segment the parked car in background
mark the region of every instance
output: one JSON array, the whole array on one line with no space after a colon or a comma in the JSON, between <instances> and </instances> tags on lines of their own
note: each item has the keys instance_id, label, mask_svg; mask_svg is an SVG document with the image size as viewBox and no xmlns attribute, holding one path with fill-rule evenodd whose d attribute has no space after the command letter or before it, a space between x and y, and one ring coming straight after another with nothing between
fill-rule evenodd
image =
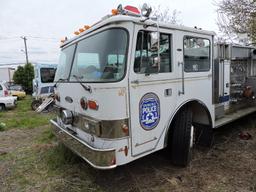
<instances>
[{"instance_id":1,"label":"parked car in background","mask_svg":"<svg viewBox=\"0 0 256 192\"><path fill-rule=\"evenodd\" d=\"M0 97L4 97L9 96L9 92L7 86L6 87L6 82L4 81L0 81Z\"/></svg>"},{"instance_id":2,"label":"parked car in background","mask_svg":"<svg viewBox=\"0 0 256 192\"><path fill-rule=\"evenodd\" d=\"M9 96L3 96L5 97L0 97L0 111L2 111L6 109L8 109L15 108L17 104L17 97Z\"/></svg>"},{"instance_id":3,"label":"parked car in background","mask_svg":"<svg viewBox=\"0 0 256 192\"><path fill-rule=\"evenodd\" d=\"M21 85L13 84L12 84L7 87L10 95L12 96L16 96L18 99L22 99L26 97L26 93L23 89Z\"/></svg>"}]
</instances>

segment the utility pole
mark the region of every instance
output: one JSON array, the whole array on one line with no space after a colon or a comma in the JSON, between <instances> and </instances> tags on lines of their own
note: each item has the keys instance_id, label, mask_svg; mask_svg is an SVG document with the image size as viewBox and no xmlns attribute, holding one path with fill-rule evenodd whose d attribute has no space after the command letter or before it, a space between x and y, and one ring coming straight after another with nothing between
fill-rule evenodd
<instances>
[{"instance_id":1,"label":"utility pole","mask_svg":"<svg viewBox=\"0 0 256 192\"><path fill-rule=\"evenodd\" d=\"M26 43L27 39L24 35L22 38L22 35L21 37L24 41L25 49L26 61L27 65L29 63L28 58L27 45Z\"/></svg>"}]
</instances>

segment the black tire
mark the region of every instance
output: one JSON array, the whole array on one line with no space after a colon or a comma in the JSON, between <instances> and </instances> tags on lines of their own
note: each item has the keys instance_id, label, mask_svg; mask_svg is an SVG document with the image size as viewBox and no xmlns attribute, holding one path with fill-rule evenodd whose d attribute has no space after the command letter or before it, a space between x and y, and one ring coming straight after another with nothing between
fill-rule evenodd
<instances>
[{"instance_id":1,"label":"black tire","mask_svg":"<svg viewBox=\"0 0 256 192\"><path fill-rule=\"evenodd\" d=\"M42 103L38 100L33 100L31 104L31 109L35 111L41 104Z\"/></svg>"},{"instance_id":2,"label":"black tire","mask_svg":"<svg viewBox=\"0 0 256 192\"><path fill-rule=\"evenodd\" d=\"M171 143L170 149L171 147L171 159L173 164L180 166L187 166L189 163L191 159L192 155L193 133L194 132L192 128L192 113L188 106L184 106L176 115L173 124L170 145ZM192 134L192 139L191 136L191 132Z\"/></svg>"},{"instance_id":3,"label":"black tire","mask_svg":"<svg viewBox=\"0 0 256 192\"><path fill-rule=\"evenodd\" d=\"M6 110L6 108L4 104L0 104L0 111L2 111Z\"/></svg>"}]
</instances>

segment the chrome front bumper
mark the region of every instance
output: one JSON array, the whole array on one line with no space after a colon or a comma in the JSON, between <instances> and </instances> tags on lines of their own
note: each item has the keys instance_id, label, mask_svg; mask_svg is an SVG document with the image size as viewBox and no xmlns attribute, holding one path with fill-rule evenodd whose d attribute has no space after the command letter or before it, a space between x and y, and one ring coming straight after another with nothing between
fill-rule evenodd
<instances>
[{"instance_id":1,"label":"chrome front bumper","mask_svg":"<svg viewBox=\"0 0 256 192\"><path fill-rule=\"evenodd\" d=\"M102 149L94 148L85 142L73 135L65 129L59 126L57 122L54 120L50 120L55 136L66 146L81 157L93 167L99 169L111 169L116 167L115 158L115 149Z\"/></svg>"}]
</instances>

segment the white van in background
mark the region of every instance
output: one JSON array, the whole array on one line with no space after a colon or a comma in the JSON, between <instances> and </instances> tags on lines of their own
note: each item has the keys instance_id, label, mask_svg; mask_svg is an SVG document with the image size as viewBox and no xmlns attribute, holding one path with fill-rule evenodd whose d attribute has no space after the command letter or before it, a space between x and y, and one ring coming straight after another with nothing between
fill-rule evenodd
<instances>
[{"instance_id":1,"label":"white van in background","mask_svg":"<svg viewBox=\"0 0 256 192\"><path fill-rule=\"evenodd\" d=\"M44 100L46 98L51 94L53 93L54 89L53 87L54 83L55 73L57 68L57 64L36 64L34 68L35 73L35 77L33 80L33 95L32 93L33 98L32 105L31 103L31 108L34 110L36 110L38 106L42 105L41 104Z\"/></svg>"}]
</instances>

